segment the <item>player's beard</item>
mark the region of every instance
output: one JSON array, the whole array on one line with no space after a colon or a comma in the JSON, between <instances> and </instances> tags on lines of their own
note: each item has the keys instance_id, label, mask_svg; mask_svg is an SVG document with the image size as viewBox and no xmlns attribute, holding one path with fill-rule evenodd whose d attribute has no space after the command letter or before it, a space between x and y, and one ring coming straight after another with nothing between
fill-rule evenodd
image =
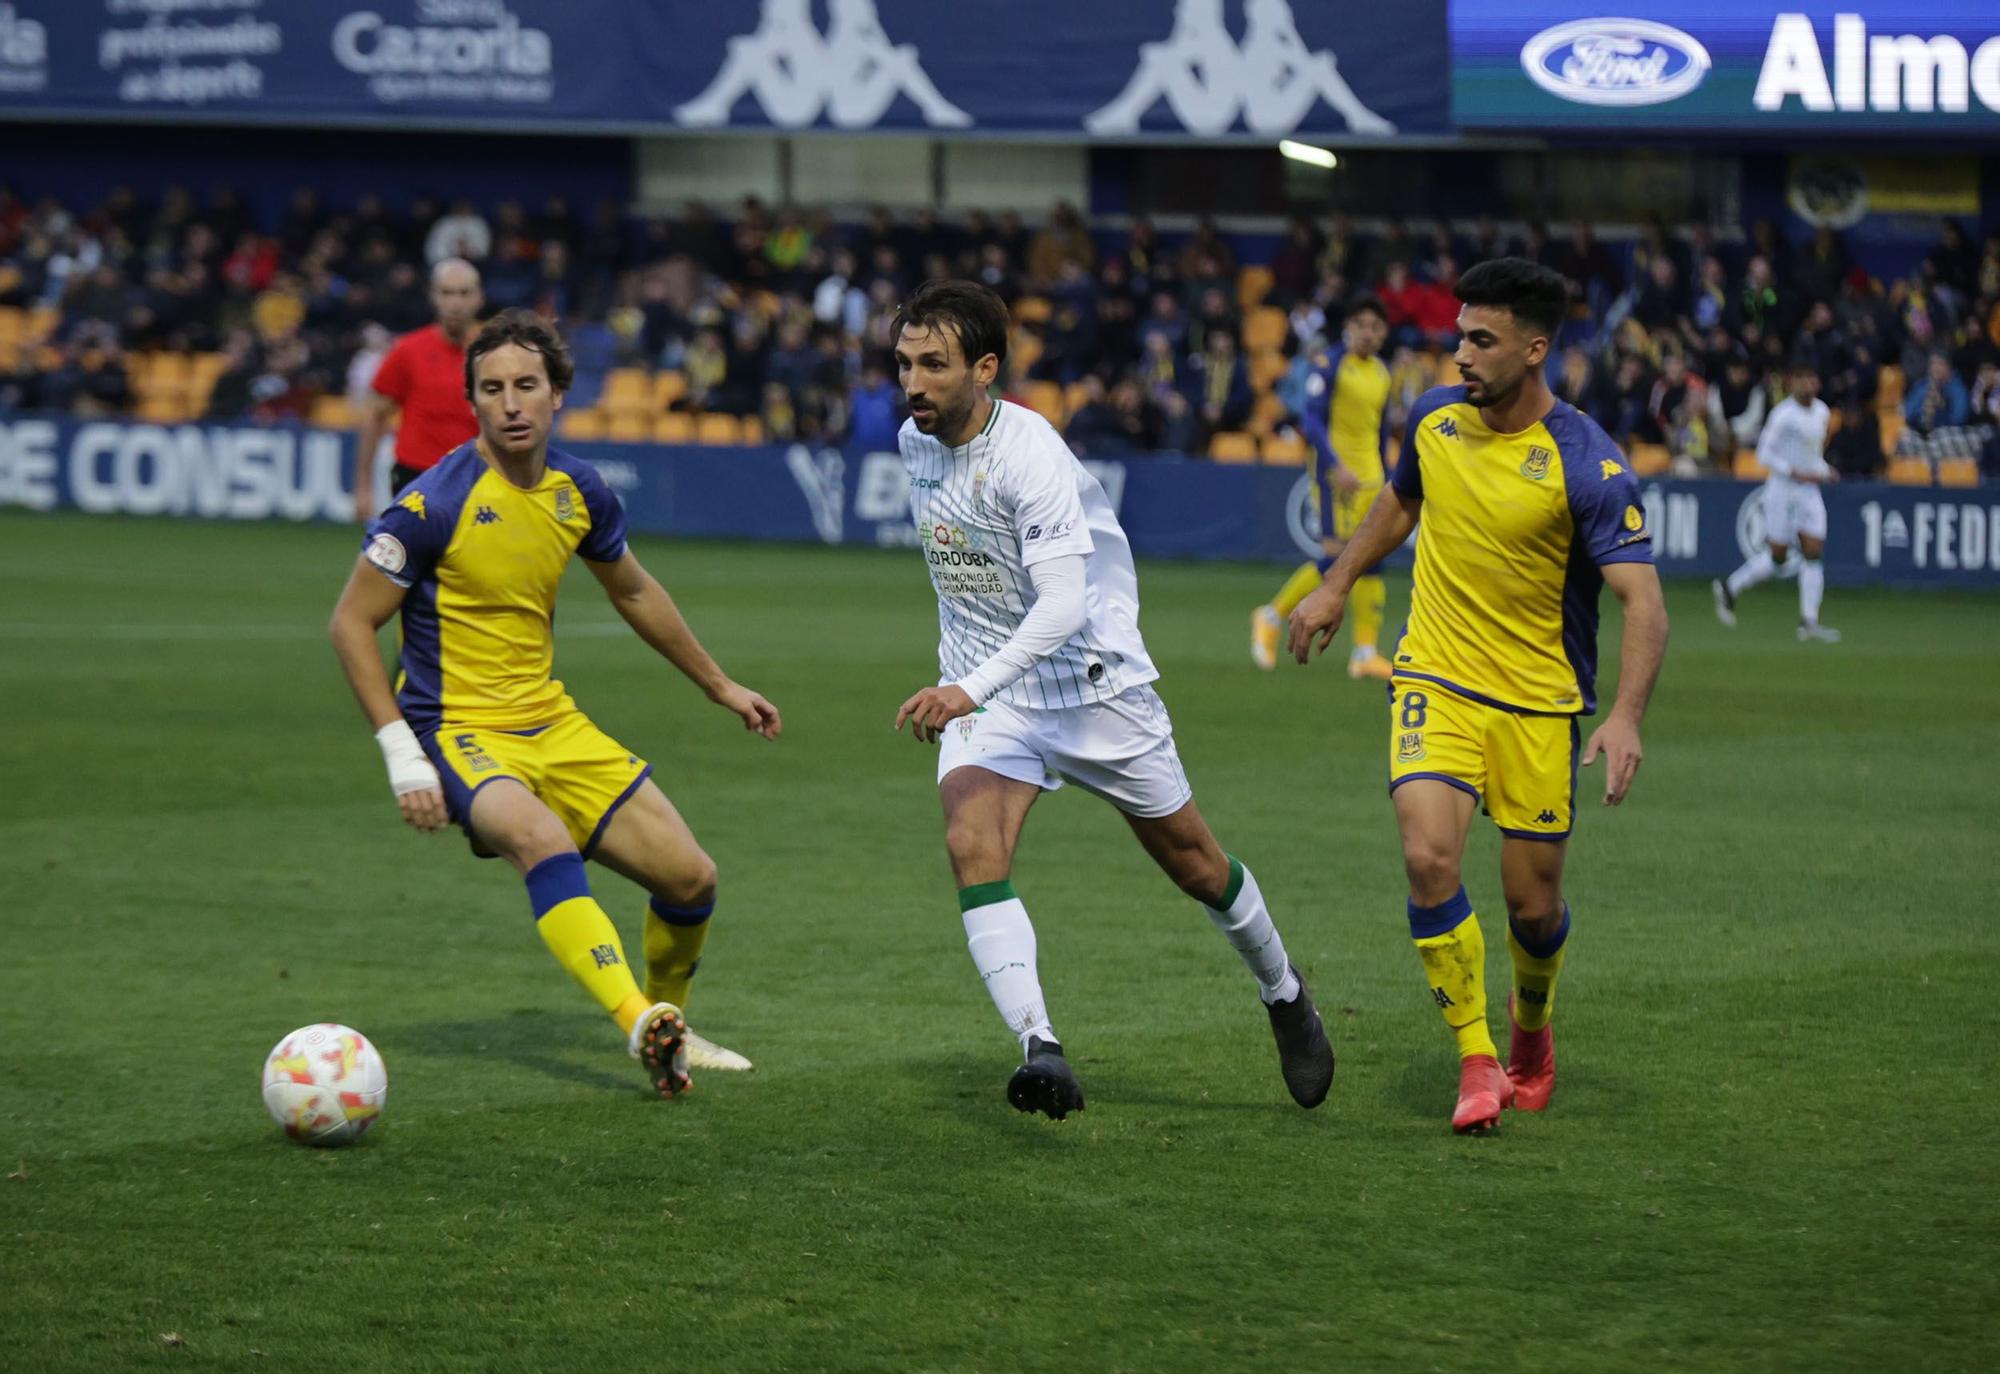
<instances>
[{"instance_id":1,"label":"player's beard","mask_svg":"<svg viewBox=\"0 0 2000 1374\"><path fill-rule=\"evenodd\" d=\"M1514 377L1503 392L1493 381L1483 378L1477 379L1478 394L1467 398L1482 409L1500 408L1511 401L1518 393L1525 379L1525 371Z\"/></svg>"},{"instance_id":2,"label":"player's beard","mask_svg":"<svg viewBox=\"0 0 2000 1374\"><path fill-rule=\"evenodd\" d=\"M962 430L972 413L976 398L974 394L968 393L959 404L948 406L935 398L927 398L927 402L931 407L929 428L919 418L918 427L921 431L940 438L958 433Z\"/></svg>"}]
</instances>

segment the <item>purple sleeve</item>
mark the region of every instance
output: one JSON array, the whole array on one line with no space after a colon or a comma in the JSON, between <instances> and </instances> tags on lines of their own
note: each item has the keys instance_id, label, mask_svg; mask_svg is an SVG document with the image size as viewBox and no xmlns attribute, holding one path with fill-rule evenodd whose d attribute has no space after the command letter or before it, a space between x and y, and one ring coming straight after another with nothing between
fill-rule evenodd
<instances>
[{"instance_id":1,"label":"purple sleeve","mask_svg":"<svg viewBox=\"0 0 2000 1374\"><path fill-rule=\"evenodd\" d=\"M587 560L603 563L616 562L625 554L627 543L626 525L622 504L594 468L580 462L572 475L583 498L592 525L578 546L578 553Z\"/></svg>"},{"instance_id":2,"label":"purple sleeve","mask_svg":"<svg viewBox=\"0 0 2000 1374\"><path fill-rule=\"evenodd\" d=\"M1582 448L1582 454L1574 461L1564 452L1564 472L1576 537L1594 564L1655 561L1641 493L1635 475L1612 441L1599 430Z\"/></svg>"},{"instance_id":3,"label":"purple sleeve","mask_svg":"<svg viewBox=\"0 0 2000 1374\"><path fill-rule=\"evenodd\" d=\"M1434 388L1423 394L1413 406L1409 415L1399 456L1390 477L1390 484L1399 496L1409 499L1423 499L1423 488L1418 449L1418 436L1427 420L1436 410L1462 399L1463 387Z\"/></svg>"},{"instance_id":4,"label":"purple sleeve","mask_svg":"<svg viewBox=\"0 0 2000 1374\"><path fill-rule=\"evenodd\" d=\"M456 512L427 501L427 492L412 486L370 523L364 536L363 552L368 561L401 587L409 587L432 576L438 561L448 544Z\"/></svg>"}]
</instances>

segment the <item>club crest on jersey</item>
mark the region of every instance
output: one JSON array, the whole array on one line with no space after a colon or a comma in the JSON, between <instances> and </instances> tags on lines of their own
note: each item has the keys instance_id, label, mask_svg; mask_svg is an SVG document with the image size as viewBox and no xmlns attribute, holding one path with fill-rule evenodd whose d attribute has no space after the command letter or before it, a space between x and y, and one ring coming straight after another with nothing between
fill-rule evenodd
<instances>
[{"instance_id":1,"label":"club crest on jersey","mask_svg":"<svg viewBox=\"0 0 2000 1374\"><path fill-rule=\"evenodd\" d=\"M1421 731L1402 732L1398 738L1397 763L1410 763L1422 761L1427 757L1427 751L1424 746Z\"/></svg>"},{"instance_id":2,"label":"club crest on jersey","mask_svg":"<svg viewBox=\"0 0 2000 1374\"><path fill-rule=\"evenodd\" d=\"M1519 470L1522 474L1531 480L1540 481L1546 477L1553 457L1552 451L1542 446L1531 446Z\"/></svg>"},{"instance_id":3,"label":"club crest on jersey","mask_svg":"<svg viewBox=\"0 0 2000 1374\"><path fill-rule=\"evenodd\" d=\"M1634 533L1638 532L1643 528L1644 518L1642 511L1635 505L1628 505L1625 510L1623 520L1626 529Z\"/></svg>"},{"instance_id":4,"label":"club crest on jersey","mask_svg":"<svg viewBox=\"0 0 2000 1374\"><path fill-rule=\"evenodd\" d=\"M420 520L426 519L425 500L424 494L420 491L412 490L404 494L395 504L410 511Z\"/></svg>"},{"instance_id":5,"label":"club crest on jersey","mask_svg":"<svg viewBox=\"0 0 2000 1374\"><path fill-rule=\"evenodd\" d=\"M558 522L569 523L576 514L573 490L567 486L558 489L555 495L554 511Z\"/></svg>"}]
</instances>

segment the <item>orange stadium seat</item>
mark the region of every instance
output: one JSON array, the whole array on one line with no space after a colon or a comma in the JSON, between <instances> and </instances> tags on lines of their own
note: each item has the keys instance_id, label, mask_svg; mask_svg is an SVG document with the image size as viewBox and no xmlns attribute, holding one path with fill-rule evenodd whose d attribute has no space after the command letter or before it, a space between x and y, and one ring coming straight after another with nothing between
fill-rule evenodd
<instances>
[{"instance_id":1,"label":"orange stadium seat","mask_svg":"<svg viewBox=\"0 0 2000 1374\"><path fill-rule=\"evenodd\" d=\"M738 417L725 413L708 413L700 416L696 423L696 443L708 446L734 446L742 441L742 426Z\"/></svg>"},{"instance_id":2,"label":"orange stadium seat","mask_svg":"<svg viewBox=\"0 0 2000 1374\"><path fill-rule=\"evenodd\" d=\"M643 369L627 367L614 369L606 375L604 390L600 397L599 404L614 415L650 412L653 408L650 392L651 381Z\"/></svg>"},{"instance_id":3,"label":"orange stadium seat","mask_svg":"<svg viewBox=\"0 0 2000 1374\"><path fill-rule=\"evenodd\" d=\"M1740 449L1735 454L1732 471L1734 477L1740 480L1753 481L1764 481L1769 474L1758 460L1753 449Z\"/></svg>"},{"instance_id":4,"label":"orange stadium seat","mask_svg":"<svg viewBox=\"0 0 2000 1374\"><path fill-rule=\"evenodd\" d=\"M766 439L764 425L761 418L753 415L744 417L741 422L741 429L739 442L745 445L762 445Z\"/></svg>"},{"instance_id":5,"label":"orange stadium seat","mask_svg":"<svg viewBox=\"0 0 2000 1374\"><path fill-rule=\"evenodd\" d=\"M652 438L655 443L674 445L687 445L695 442L695 424L694 417L684 412L669 412L653 421Z\"/></svg>"},{"instance_id":6,"label":"orange stadium seat","mask_svg":"<svg viewBox=\"0 0 2000 1374\"><path fill-rule=\"evenodd\" d=\"M1242 343L1244 350L1251 353L1260 351L1281 349L1289 326L1285 312L1274 307L1262 306L1248 312L1244 319Z\"/></svg>"},{"instance_id":7,"label":"orange stadium seat","mask_svg":"<svg viewBox=\"0 0 2000 1374\"><path fill-rule=\"evenodd\" d=\"M1080 381L1072 383L1063 390L1063 402L1066 415L1073 415L1088 401L1088 384Z\"/></svg>"},{"instance_id":8,"label":"orange stadium seat","mask_svg":"<svg viewBox=\"0 0 2000 1374\"><path fill-rule=\"evenodd\" d=\"M1934 484L1934 474L1929 458L1905 455L1891 458L1887 464L1886 479L1892 484L1915 486L1930 486Z\"/></svg>"},{"instance_id":9,"label":"orange stadium seat","mask_svg":"<svg viewBox=\"0 0 2000 1374\"><path fill-rule=\"evenodd\" d=\"M346 429L354 427L357 422L353 409L343 395L324 395L315 400L309 412L308 421L312 426L327 429Z\"/></svg>"},{"instance_id":10,"label":"orange stadium seat","mask_svg":"<svg viewBox=\"0 0 2000 1374\"><path fill-rule=\"evenodd\" d=\"M184 396L191 390L192 374L191 360L184 353L158 352L150 355L149 361L132 377L134 388L141 396L164 395Z\"/></svg>"},{"instance_id":11,"label":"orange stadium seat","mask_svg":"<svg viewBox=\"0 0 2000 1374\"><path fill-rule=\"evenodd\" d=\"M615 412L610 415L605 437L614 442L629 443L644 443L652 437L652 423L644 414L628 412Z\"/></svg>"},{"instance_id":12,"label":"orange stadium seat","mask_svg":"<svg viewBox=\"0 0 2000 1374\"><path fill-rule=\"evenodd\" d=\"M1015 321L1022 324L1045 324L1053 312L1053 307L1048 299L1036 296L1024 296L1016 301L1012 309L1012 314Z\"/></svg>"},{"instance_id":13,"label":"orange stadium seat","mask_svg":"<svg viewBox=\"0 0 2000 1374\"><path fill-rule=\"evenodd\" d=\"M1887 364L1880 369L1877 402L1879 410L1896 409L1899 413L1906 397L1906 379L1902 368L1895 364Z\"/></svg>"},{"instance_id":14,"label":"orange stadium seat","mask_svg":"<svg viewBox=\"0 0 2000 1374\"><path fill-rule=\"evenodd\" d=\"M1044 347L1040 338L1033 332L1017 328L1010 332L1008 365L1014 377L1023 377L1043 353Z\"/></svg>"},{"instance_id":15,"label":"orange stadium seat","mask_svg":"<svg viewBox=\"0 0 2000 1374\"><path fill-rule=\"evenodd\" d=\"M158 394L141 399L137 408L138 419L157 424L180 424L195 418L183 394Z\"/></svg>"},{"instance_id":16,"label":"orange stadium seat","mask_svg":"<svg viewBox=\"0 0 2000 1374\"><path fill-rule=\"evenodd\" d=\"M1278 420L1287 413L1284 402L1274 394L1264 392L1255 396L1249 424L1250 431L1261 436L1269 434Z\"/></svg>"},{"instance_id":17,"label":"orange stadium seat","mask_svg":"<svg viewBox=\"0 0 2000 1374\"><path fill-rule=\"evenodd\" d=\"M29 311L26 323L26 339L39 342L46 339L53 333L60 321L60 309L49 306L38 306Z\"/></svg>"},{"instance_id":18,"label":"orange stadium seat","mask_svg":"<svg viewBox=\"0 0 2000 1374\"><path fill-rule=\"evenodd\" d=\"M1261 442L1260 457L1266 465L1304 466L1310 458L1310 448L1303 437L1294 432L1266 436Z\"/></svg>"},{"instance_id":19,"label":"orange stadium seat","mask_svg":"<svg viewBox=\"0 0 2000 1374\"><path fill-rule=\"evenodd\" d=\"M1268 297L1274 285L1274 277L1270 268L1260 265L1248 265L1240 269L1237 281L1237 296L1239 307L1247 312L1261 306Z\"/></svg>"},{"instance_id":20,"label":"orange stadium seat","mask_svg":"<svg viewBox=\"0 0 2000 1374\"><path fill-rule=\"evenodd\" d=\"M1630 455L1630 461L1635 474L1642 477L1655 477L1667 472L1671 466L1671 454L1664 444L1633 443Z\"/></svg>"},{"instance_id":21,"label":"orange stadium seat","mask_svg":"<svg viewBox=\"0 0 2000 1374\"><path fill-rule=\"evenodd\" d=\"M1884 457L1891 457L1895 454L1904 430L1905 422L1901 409L1891 409L1879 412L1878 419L1881 446Z\"/></svg>"},{"instance_id":22,"label":"orange stadium seat","mask_svg":"<svg viewBox=\"0 0 2000 1374\"><path fill-rule=\"evenodd\" d=\"M1260 391L1269 391L1286 374L1292 363L1277 349L1267 349L1252 353L1249 357L1247 367L1253 389Z\"/></svg>"},{"instance_id":23,"label":"orange stadium seat","mask_svg":"<svg viewBox=\"0 0 2000 1374\"><path fill-rule=\"evenodd\" d=\"M687 395L687 384L685 375L679 371L668 370L657 373L652 381L651 396L652 408L657 412L666 411Z\"/></svg>"},{"instance_id":24,"label":"orange stadium seat","mask_svg":"<svg viewBox=\"0 0 2000 1374\"><path fill-rule=\"evenodd\" d=\"M1940 460L1937 466L1937 478L1939 486L1959 488L1980 486L1981 474L1978 460L1971 458L1952 458Z\"/></svg>"},{"instance_id":25,"label":"orange stadium seat","mask_svg":"<svg viewBox=\"0 0 2000 1374\"><path fill-rule=\"evenodd\" d=\"M1027 384L1025 398L1029 407L1048 420L1050 424L1060 429L1065 421L1066 415L1063 389L1058 383L1046 381L1038 381Z\"/></svg>"},{"instance_id":26,"label":"orange stadium seat","mask_svg":"<svg viewBox=\"0 0 2000 1374\"><path fill-rule=\"evenodd\" d=\"M601 440L606 437L608 422L603 412L595 407L578 406L564 409L559 419L558 430L561 439L581 442Z\"/></svg>"},{"instance_id":27,"label":"orange stadium seat","mask_svg":"<svg viewBox=\"0 0 2000 1374\"><path fill-rule=\"evenodd\" d=\"M1232 431L1221 431L1212 436L1209 446L1209 457L1216 461L1226 463L1254 463L1257 459L1257 444L1254 436L1247 433Z\"/></svg>"},{"instance_id":28,"label":"orange stadium seat","mask_svg":"<svg viewBox=\"0 0 2000 1374\"><path fill-rule=\"evenodd\" d=\"M25 311L16 307L0 307L0 343L17 343L27 336L27 316Z\"/></svg>"}]
</instances>

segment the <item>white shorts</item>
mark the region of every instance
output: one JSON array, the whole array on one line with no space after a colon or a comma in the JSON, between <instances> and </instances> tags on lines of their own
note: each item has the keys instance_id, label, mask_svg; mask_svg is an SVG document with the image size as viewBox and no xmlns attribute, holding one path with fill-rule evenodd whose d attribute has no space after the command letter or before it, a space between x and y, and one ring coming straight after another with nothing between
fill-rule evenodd
<instances>
[{"instance_id":1,"label":"white shorts","mask_svg":"<svg viewBox=\"0 0 2000 1374\"><path fill-rule=\"evenodd\" d=\"M1190 801L1193 793L1178 755L1167 710L1151 684L1129 689L1110 701L1059 709L1021 709L996 700L976 712L949 722L940 743L938 781L957 768L973 766L1052 791L1069 781L1107 800L1127 815L1151 819L1172 814Z\"/></svg>"},{"instance_id":2,"label":"white shorts","mask_svg":"<svg viewBox=\"0 0 2000 1374\"><path fill-rule=\"evenodd\" d=\"M1827 524L1823 494L1816 484L1772 481L1766 484L1763 494L1767 540L1773 544L1790 546L1802 535L1820 541L1825 539Z\"/></svg>"}]
</instances>

